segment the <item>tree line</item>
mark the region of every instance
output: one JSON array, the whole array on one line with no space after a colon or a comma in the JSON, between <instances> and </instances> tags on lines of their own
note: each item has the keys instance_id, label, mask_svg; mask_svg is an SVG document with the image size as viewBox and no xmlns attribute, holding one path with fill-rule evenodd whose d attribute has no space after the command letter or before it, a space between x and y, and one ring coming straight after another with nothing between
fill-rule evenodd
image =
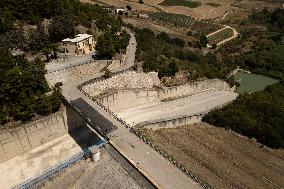
<instances>
[{"instance_id":1,"label":"tree line","mask_svg":"<svg viewBox=\"0 0 284 189\"><path fill-rule=\"evenodd\" d=\"M249 95L247 94L239 96L237 99L230 104L220 109L215 110L208 113L203 119L205 121L215 126L219 127L223 127L234 131L250 138L255 138L259 142L270 147L275 148L283 148L284 146L284 101L284 81L281 82L268 87L264 90Z\"/></svg>"},{"instance_id":2,"label":"tree line","mask_svg":"<svg viewBox=\"0 0 284 189\"><path fill-rule=\"evenodd\" d=\"M36 59L33 61L28 61L21 57L14 59L11 55L6 49L0 48L0 119L0 124L4 124L8 122L15 121L23 121L23 122L31 120L34 116L39 115L43 116L58 111L61 105L61 93L59 88L54 88L51 94L46 93L50 91L44 76L46 71L44 63L40 59Z\"/></svg>"}]
</instances>

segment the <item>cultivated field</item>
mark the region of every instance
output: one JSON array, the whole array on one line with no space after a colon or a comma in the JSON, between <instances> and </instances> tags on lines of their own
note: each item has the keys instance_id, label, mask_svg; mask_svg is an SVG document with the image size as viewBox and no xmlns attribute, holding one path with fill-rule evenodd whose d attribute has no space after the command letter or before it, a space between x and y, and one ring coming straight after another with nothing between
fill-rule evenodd
<instances>
[{"instance_id":1,"label":"cultivated field","mask_svg":"<svg viewBox=\"0 0 284 189\"><path fill-rule=\"evenodd\" d=\"M171 28L156 24L153 23L149 21L145 20L136 19L126 18L128 19L123 19L124 22L127 23L131 24L136 27L141 28L148 28L150 29L157 34L161 32L166 32L169 36L173 38L177 37L182 39L184 40L188 40L190 37L185 34L185 31L180 30L176 29L171 29Z\"/></svg>"},{"instance_id":2,"label":"cultivated field","mask_svg":"<svg viewBox=\"0 0 284 189\"><path fill-rule=\"evenodd\" d=\"M183 0L175 1L177 0L165 0L161 2L160 5L165 6L182 6L191 8L195 8L201 5L201 3L197 1Z\"/></svg>"},{"instance_id":3,"label":"cultivated field","mask_svg":"<svg viewBox=\"0 0 284 189\"><path fill-rule=\"evenodd\" d=\"M186 31L190 31L189 30L193 31L193 33L201 33L208 34L219 29L221 29L222 26L215 24L202 21L196 20L189 16L179 14L171 13L157 12L155 13L150 13L149 15L152 20L156 23L170 28L174 27L175 28L182 28Z\"/></svg>"},{"instance_id":4,"label":"cultivated field","mask_svg":"<svg viewBox=\"0 0 284 189\"><path fill-rule=\"evenodd\" d=\"M222 30L221 31L209 36L208 38L207 38L210 45L219 43L219 42L223 41L223 40L233 36L234 33L232 29L230 28L226 28Z\"/></svg>"},{"instance_id":5,"label":"cultivated field","mask_svg":"<svg viewBox=\"0 0 284 189\"><path fill-rule=\"evenodd\" d=\"M198 123L200 124L189 125L171 129L159 129L161 130L141 129L141 130L153 144L159 146L162 150L197 176L214 188L219 188L223 189L236 188L266 189L271 188L275 189L284 187L284 150L274 150L263 147L257 143L221 128L214 127L205 123Z\"/></svg>"}]
</instances>

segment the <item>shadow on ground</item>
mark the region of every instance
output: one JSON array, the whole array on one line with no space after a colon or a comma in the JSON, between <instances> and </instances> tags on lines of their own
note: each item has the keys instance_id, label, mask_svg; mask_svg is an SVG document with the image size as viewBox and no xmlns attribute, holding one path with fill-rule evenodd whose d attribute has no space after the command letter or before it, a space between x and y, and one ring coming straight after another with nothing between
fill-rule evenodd
<instances>
[{"instance_id":1,"label":"shadow on ground","mask_svg":"<svg viewBox=\"0 0 284 189\"><path fill-rule=\"evenodd\" d=\"M74 140L83 150L90 146L94 145L101 141L100 137L98 136L96 132L95 132L87 126L87 122L69 105L68 104L66 105L65 103L66 109L66 117L68 129L68 133Z\"/></svg>"},{"instance_id":2,"label":"shadow on ground","mask_svg":"<svg viewBox=\"0 0 284 189\"><path fill-rule=\"evenodd\" d=\"M116 126L101 114L91 106L83 99L81 98L75 100L73 100L72 103L75 106L80 109L80 110L84 116L90 119L92 123L96 126L96 129L100 130L106 135L110 134L113 131L117 129L117 126Z\"/></svg>"}]
</instances>

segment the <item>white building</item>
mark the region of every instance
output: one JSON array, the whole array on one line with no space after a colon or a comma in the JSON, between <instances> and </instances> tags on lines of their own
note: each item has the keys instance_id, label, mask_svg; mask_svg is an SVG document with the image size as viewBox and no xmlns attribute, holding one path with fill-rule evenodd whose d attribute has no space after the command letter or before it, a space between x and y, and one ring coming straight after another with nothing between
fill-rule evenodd
<instances>
[{"instance_id":1,"label":"white building","mask_svg":"<svg viewBox=\"0 0 284 189\"><path fill-rule=\"evenodd\" d=\"M82 55L90 53L95 47L95 42L93 36L88 34L78 34L74 37L76 38L69 38L62 40L62 47L65 52L68 53L76 55Z\"/></svg>"}]
</instances>

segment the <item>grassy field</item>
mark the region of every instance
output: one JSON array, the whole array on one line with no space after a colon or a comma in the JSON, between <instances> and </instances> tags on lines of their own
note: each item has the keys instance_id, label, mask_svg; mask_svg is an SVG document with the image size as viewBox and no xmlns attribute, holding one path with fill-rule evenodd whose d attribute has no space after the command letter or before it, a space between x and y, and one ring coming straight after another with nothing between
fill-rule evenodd
<instances>
[{"instance_id":1,"label":"grassy field","mask_svg":"<svg viewBox=\"0 0 284 189\"><path fill-rule=\"evenodd\" d=\"M195 8L200 6L201 4L202 3L198 2L187 0L164 0L164 1L160 3L160 5L167 6L182 6L191 8Z\"/></svg>"},{"instance_id":2,"label":"grassy field","mask_svg":"<svg viewBox=\"0 0 284 189\"><path fill-rule=\"evenodd\" d=\"M155 145L165 152L172 158L189 170L196 176L214 188L224 189L241 188L245 188L252 189L257 188L261 189L276 188L281 188L284 183L283 179L284 161L284 149L276 150L261 148L260 145L246 138L238 136L234 133L221 128L215 127L205 123L198 124L183 126L175 128L154 130L148 129L141 129L145 136Z\"/></svg>"},{"instance_id":3,"label":"grassy field","mask_svg":"<svg viewBox=\"0 0 284 189\"><path fill-rule=\"evenodd\" d=\"M226 28L217 33L208 37L208 41L210 45L215 44L216 44L221 41L230 37L233 36L233 30L229 28Z\"/></svg>"}]
</instances>

